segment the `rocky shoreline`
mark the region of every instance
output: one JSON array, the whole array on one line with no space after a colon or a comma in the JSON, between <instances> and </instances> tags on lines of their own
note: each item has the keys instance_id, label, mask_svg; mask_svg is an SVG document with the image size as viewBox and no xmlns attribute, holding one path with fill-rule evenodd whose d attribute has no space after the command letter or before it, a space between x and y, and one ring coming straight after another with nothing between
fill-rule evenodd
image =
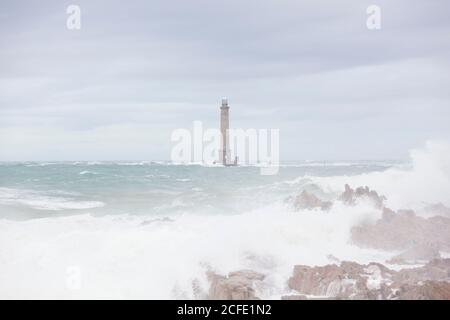
<instances>
[{"instance_id":1,"label":"rocky shoreline","mask_svg":"<svg viewBox=\"0 0 450 320\"><path fill-rule=\"evenodd\" d=\"M365 266L354 262L344 261L340 265L332 264L324 266L312 266L298 265L294 266L293 274L288 280L288 288L295 293L280 297L285 300L330 299L377 300L450 300L450 259L436 259L421 267L396 271L378 263L370 263ZM252 300L259 299L255 291L261 285L266 275L249 270L233 271L227 276L222 276L215 274L210 275L211 284L207 298L222 300Z\"/></svg>"},{"instance_id":2,"label":"rocky shoreline","mask_svg":"<svg viewBox=\"0 0 450 320\"><path fill-rule=\"evenodd\" d=\"M307 297L326 297L330 299L374 299L378 300L393 299L450 299L450 259L436 259L422 267L397 271L392 270L379 263L371 263L367 265L363 265L353 262L343 262L339 265L332 264L320 267L313 267L298 265L294 267L293 274L288 281L289 288L299 293L298 295L285 296L284 299L307 299Z\"/></svg>"},{"instance_id":3,"label":"rocky shoreline","mask_svg":"<svg viewBox=\"0 0 450 320\"><path fill-rule=\"evenodd\" d=\"M450 300L450 259L441 258L441 252L450 252L450 219L448 215L450 210L441 204L430 207L430 211L436 208L436 215L426 218L419 216L411 210L403 210L393 211L385 206L385 197L366 187L352 188L346 184L345 191L335 200L351 206L362 200L371 202L375 208L382 211L382 216L377 222L358 225L351 229L351 241L359 247L401 252L385 263L399 266L399 270L394 270L380 263L361 264L350 261L343 261L339 263L321 266L294 265L291 277L285 282L289 293L280 298L287 300L328 299L412 300ZM239 270L224 276L209 272L208 277L210 285L206 298L211 299L244 300L258 299L258 289L264 287L264 280L267 275L250 270ZM306 210L310 209L328 211L333 204L331 200L323 200L311 193L304 191L290 200L295 210ZM421 265L418 267L411 267L411 265Z\"/></svg>"}]
</instances>

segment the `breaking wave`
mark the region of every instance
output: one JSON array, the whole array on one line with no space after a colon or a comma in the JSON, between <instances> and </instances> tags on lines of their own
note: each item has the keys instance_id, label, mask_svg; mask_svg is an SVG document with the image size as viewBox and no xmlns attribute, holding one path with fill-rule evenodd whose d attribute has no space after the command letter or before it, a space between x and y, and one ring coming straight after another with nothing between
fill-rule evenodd
<instances>
[{"instance_id":1,"label":"breaking wave","mask_svg":"<svg viewBox=\"0 0 450 320\"><path fill-rule=\"evenodd\" d=\"M364 223L372 223L381 217L382 211L367 200L351 206L335 200L346 184L353 186L368 186L387 197L387 206L394 208L423 208L426 204L440 203L450 206L450 147L443 143L428 143L424 149L412 151L410 167L390 167L384 170L357 174L325 176L301 175L294 179L264 182L252 186L244 177L236 187L240 195L232 198L243 203L235 206L245 208L238 213L231 212L216 214L206 214L195 209L195 201L202 201L202 206L211 209L229 194L213 193L217 184L214 176L210 181L199 183L193 175L201 175L203 171L197 171L188 178L181 178L174 173L174 186L158 191L156 197L147 202L150 209L163 197L175 197L168 205L188 193L187 189L177 190L185 185L192 192L202 192L202 198L190 196L194 206L181 206L187 210L179 214L156 217L147 215L122 214L118 215L109 214L99 215L87 214L59 217L45 217L23 221L0 219L0 259L1 263L0 282L0 298L135 298L156 299L195 298L196 286L206 291L208 286L206 272L212 270L222 274L241 269L252 269L268 275L259 295L264 298L276 298L287 292L286 280L292 273L294 264L323 265L337 260L349 260L364 263L373 261L384 262L398 252L359 248L350 241L351 228ZM20 203L39 209L59 210L102 207L104 202L88 201L75 201L75 196L50 196L37 192L0 187L0 203ZM323 198L335 201L329 210L309 209L293 210L287 198L306 189L313 190ZM80 286L76 288L70 286L73 268L79 271ZM260 200L257 196L273 200L269 203ZM151 173L152 178L162 173ZM212 170L207 168L191 170ZM153 196L148 190L146 196Z\"/></svg>"},{"instance_id":2,"label":"breaking wave","mask_svg":"<svg viewBox=\"0 0 450 320\"><path fill-rule=\"evenodd\" d=\"M0 204L9 205L21 205L40 210L51 210L55 211L72 209L74 210L98 208L104 206L104 203L99 201L78 201L65 197L59 197L46 195L45 193L31 190L27 190L7 188L0 188Z\"/></svg>"}]
</instances>

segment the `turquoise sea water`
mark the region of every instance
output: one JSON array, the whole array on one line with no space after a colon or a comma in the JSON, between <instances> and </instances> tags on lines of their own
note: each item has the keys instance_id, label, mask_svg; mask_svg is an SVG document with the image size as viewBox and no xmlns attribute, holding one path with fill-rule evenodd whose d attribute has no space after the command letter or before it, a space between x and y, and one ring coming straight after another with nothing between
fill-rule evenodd
<instances>
[{"instance_id":1,"label":"turquoise sea water","mask_svg":"<svg viewBox=\"0 0 450 320\"><path fill-rule=\"evenodd\" d=\"M162 162L139 161L135 162L51 162L0 163L0 298L94 298L192 299L204 297L209 288L208 271L224 274L248 268L266 275L263 288L258 289L258 297L277 299L290 291L286 284L295 264L322 265L332 262L330 257L363 263L373 261L384 262L396 253L356 247L351 241L351 228L357 224L377 221L382 211L366 201L350 206L344 204L338 199L346 183L354 187L367 185L388 197L388 207L410 208L411 200L431 203L446 197L437 193L444 188L429 188L426 194L420 183L424 176L433 181L439 181L443 175L432 161L431 172L420 160L412 169L408 164L385 162L297 162L282 164L277 175L265 176L260 174L260 168L252 166L228 167L208 167L197 165L176 165ZM296 210L291 199L303 190L307 190L321 199L334 202L330 210ZM73 276L78 278L79 286L73 287Z\"/></svg>"},{"instance_id":2,"label":"turquoise sea water","mask_svg":"<svg viewBox=\"0 0 450 320\"><path fill-rule=\"evenodd\" d=\"M301 190L301 185L292 186L288 181L304 177L304 184L308 184L308 177L318 177L352 175L385 170L393 164L388 162L300 162L283 164L276 175L264 176L260 174L260 168L251 166L239 167L208 167L197 165L173 165L161 162L53 162L0 163L0 218L24 219L88 213L96 215L123 214L157 216L167 216L192 213L201 214L236 214L273 203Z\"/></svg>"}]
</instances>

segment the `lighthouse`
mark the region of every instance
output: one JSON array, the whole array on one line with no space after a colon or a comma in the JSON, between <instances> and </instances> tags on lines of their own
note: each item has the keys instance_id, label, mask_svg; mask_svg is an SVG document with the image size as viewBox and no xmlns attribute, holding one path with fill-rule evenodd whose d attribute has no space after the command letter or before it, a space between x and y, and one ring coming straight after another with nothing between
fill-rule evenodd
<instances>
[{"instance_id":1,"label":"lighthouse","mask_svg":"<svg viewBox=\"0 0 450 320\"><path fill-rule=\"evenodd\" d=\"M221 142L221 148L219 151L220 162L225 166L229 162L228 158L230 154L229 145L229 109L228 102L227 98L222 98L222 104L220 108L220 120Z\"/></svg>"},{"instance_id":2,"label":"lighthouse","mask_svg":"<svg viewBox=\"0 0 450 320\"><path fill-rule=\"evenodd\" d=\"M237 165L237 156L232 163L231 158L229 139L229 111L230 107L228 106L228 102L227 98L222 98L222 101L220 109L220 120L221 142L221 148L219 151L219 155L220 159L219 160L224 166Z\"/></svg>"}]
</instances>

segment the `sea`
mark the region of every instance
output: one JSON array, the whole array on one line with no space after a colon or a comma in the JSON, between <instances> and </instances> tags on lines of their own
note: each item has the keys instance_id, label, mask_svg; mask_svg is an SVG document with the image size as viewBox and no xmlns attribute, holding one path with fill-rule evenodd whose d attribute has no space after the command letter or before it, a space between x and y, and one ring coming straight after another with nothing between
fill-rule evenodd
<instances>
[{"instance_id":1,"label":"sea","mask_svg":"<svg viewBox=\"0 0 450 320\"><path fill-rule=\"evenodd\" d=\"M211 272L224 275L237 270L250 269L266 275L263 285L257 289L259 297L277 299L288 293L287 281L295 264L322 265L344 260L366 263L373 261L383 262L396 253L358 247L351 242L350 229L362 223L374 223L381 215L381 211L368 201L350 207L337 200L346 183L353 188L366 185L387 198L386 205L394 210L404 208L420 212L427 205L437 203L450 205L449 150L447 145L431 144L422 149L412 151L410 159L403 161L296 161L281 163L276 175L262 175L259 166L222 167L193 164L174 164L168 161L84 161L62 162L0 162L0 298L45 299L192 299L204 297L209 285L207 274ZM293 205L293 198L305 190L333 203L331 210L298 210Z\"/></svg>"}]
</instances>

